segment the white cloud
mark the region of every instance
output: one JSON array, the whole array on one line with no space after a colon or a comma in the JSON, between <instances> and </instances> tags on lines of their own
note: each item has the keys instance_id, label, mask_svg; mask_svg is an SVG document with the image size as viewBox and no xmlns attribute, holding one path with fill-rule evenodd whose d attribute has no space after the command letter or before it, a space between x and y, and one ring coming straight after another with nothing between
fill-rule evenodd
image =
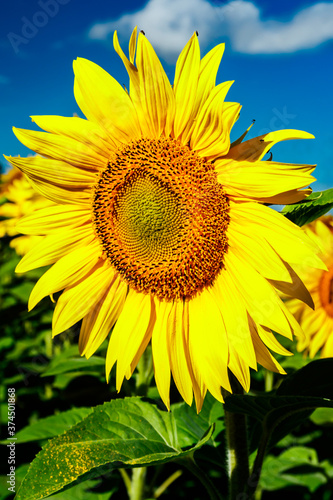
<instances>
[{"instance_id":1,"label":"white cloud","mask_svg":"<svg viewBox=\"0 0 333 500\"><path fill-rule=\"evenodd\" d=\"M300 11L288 22L280 22L272 20L262 21L260 18L260 13L257 7L252 4L253 8L248 10L248 16L240 22L237 11L232 12L229 21L230 36L235 49L241 52L256 54L257 53L289 53L304 49L313 48L328 40L333 39L333 3L324 2L315 4ZM250 2L237 2L246 4Z\"/></svg>"},{"instance_id":2,"label":"white cloud","mask_svg":"<svg viewBox=\"0 0 333 500\"><path fill-rule=\"evenodd\" d=\"M89 38L99 40L107 40L116 28L121 38L127 39L132 30L136 25L145 31L148 38L159 53L166 59L170 61L175 59L189 38L196 29L199 33L201 46L205 46L217 39L229 38L234 49L239 52L252 54L283 53L288 53L317 46L325 41L333 39L333 2L321 2L300 10L291 20L285 22L261 19L260 11L254 3L244 0L234 0L226 4L213 4L205 0L149 0L147 4L139 11L123 15L117 19L94 24L88 34Z\"/></svg>"},{"instance_id":3,"label":"white cloud","mask_svg":"<svg viewBox=\"0 0 333 500\"><path fill-rule=\"evenodd\" d=\"M0 85L2 84L6 84L10 83L10 82L9 78L0 74Z\"/></svg>"}]
</instances>

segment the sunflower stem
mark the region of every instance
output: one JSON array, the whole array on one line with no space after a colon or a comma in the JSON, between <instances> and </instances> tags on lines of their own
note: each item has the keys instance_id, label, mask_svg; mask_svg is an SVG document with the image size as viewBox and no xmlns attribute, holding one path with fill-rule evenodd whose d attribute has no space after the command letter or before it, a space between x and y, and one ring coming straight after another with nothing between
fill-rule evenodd
<instances>
[{"instance_id":1,"label":"sunflower stem","mask_svg":"<svg viewBox=\"0 0 333 500\"><path fill-rule=\"evenodd\" d=\"M248 498L258 498L254 496L258 489L257 489L265 456L269 441L270 435L264 430L264 431L259 444L256 457L252 468L251 475L249 478L246 491Z\"/></svg>"},{"instance_id":2,"label":"sunflower stem","mask_svg":"<svg viewBox=\"0 0 333 500\"><path fill-rule=\"evenodd\" d=\"M119 472L122 478L127 491L129 497L130 497L131 491L131 481L129 476L126 470L122 468L118 468Z\"/></svg>"},{"instance_id":3,"label":"sunflower stem","mask_svg":"<svg viewBox=\"0 0 333 500\"><path fill-rule=\"evenodd\" d=\"M274 384L274 373L268 370L265 370L264 372L265 388L265 392L269 392L272 391Z\"/></svg>"},{"instance_id":4,"label":"sunflower stem","mask_svg":"<svg viewBox=\"0 0 333 500\"><path fill-rule=\"evenodd\" d=\"M132 473L131 487L130 496L129 495L130 500L143 500L144 498L145 483L146 477L147 468L145 467L140 467L138 468L133 468Z\"/></svg>"},{"instance_id":5,"label":"sunflower stem","mask_svg":"<svg viewBox=\"0 0 333 500\"><path fill-rule=\"evenodd\" d=\"M178 470L175 472L157 488L154 493L153 498L155 499L159 498L172 483L182 475L182 470Z\"/></svg>"},{"instance_id":6,"label":"sunflower stem","mask_svg":"<svg viewBox=\"0 0 333 500\"><path fill-rule=\"evenodd\" d=\"M225 410L226 445L227 449L227 458L229 485L229 500L240 500L247 486L249 478L249 463L248 456L247 433L247 423L245 415L235 413ZM231 387L234 394L243 394L243 390L238 383L232 374L230 374ZM231 396L229 392L223 389L222 392L224 399Z\"/></svg>"},{"instance_id":7,"label":"sunflower stem","mask_svg":"<svg viewBox=\"0 0 333 500\"><path fill-rule=\"evenodd\" d=\"M149 380L149 375L151 371L152 360L151 359L151 353L147 348L142 355L138 363L137 368L138 371L136 381L136 394L142 396L146 396L149 386L150 378ZM132 472L131 485L129 496L129 500L143 500L144 496L147 468L145 467L140 467L136 468L133 468Z\"/></svg>"}]
</instances>

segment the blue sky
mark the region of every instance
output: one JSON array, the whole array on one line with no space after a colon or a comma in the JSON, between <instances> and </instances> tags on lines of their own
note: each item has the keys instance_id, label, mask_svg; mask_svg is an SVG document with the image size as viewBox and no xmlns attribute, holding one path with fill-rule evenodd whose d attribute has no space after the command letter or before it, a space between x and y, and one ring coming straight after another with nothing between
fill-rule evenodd
<instances>
[{"instance_id":1,"label":"blue sky","mask_svg":"<svg viewBox=\"0 0 333 500\"><path fill-rule=\"evenodd\" d=\"M33 128L29 115L54 114L70 116L75 112L82 116L73 96L73 81L72 60L79 56L90 59L100 65L127 86L128 78L120 60L112 48L112 33L117 28L122 45L126 48L132 28L135 24L144 31L162 60L170 80L173 80L176 57L194 30L198 30L202 55L217 43L226 42L226 47L217 81L236 80L228 96L229 100L240 102L243 106L240 118L234 128L233 135L235 139L256 118L251 136L283 128L301 129L313 133L316 140L286 142L273 148L274 160L299 163L317 163L315 190L333 187L333 105L332 92L333 70L333 2L295 1L233 0L229 2L200 0L159 0L118 2L98 0L13 0L3 3L0 24L0 139L1 153L24 156L29 152L15 137L11 130L13 125L22 128Z\"/></svg>"}]
</instances>

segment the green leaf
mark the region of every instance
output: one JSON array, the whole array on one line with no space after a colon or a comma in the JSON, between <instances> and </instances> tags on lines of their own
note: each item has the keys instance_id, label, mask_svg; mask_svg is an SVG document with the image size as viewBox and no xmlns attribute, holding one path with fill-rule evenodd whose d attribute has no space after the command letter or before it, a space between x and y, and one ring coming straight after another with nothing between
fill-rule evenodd
<instances>
[{"instance_id":1,"label":"green leaf","mask_svg":"<svg viewBox=\"0 0 333 500\"><path fill-rule=\"evenodd\" d=\"M12 492L8 490L9 485L10 486L7 482L9 479L7 475L4 475L0 476L0 496L1 500L3 500L9 496L12 498ZM15 489L17 490L28 470L29 464L24 464L18 466L15 471L15 483L16 481Z\"/></svg>"},{"instance_id":2,"label":"green leaf","mask_svg":"<svg viewBox=\"0 0 333 500\"><path fill-rule=\"evenodd\" d=\"M74 358L68 358L64 359L54 360L51 363L43 373L42 376L43 377L51 376L79 370L85 370L102 366L104 369L105 363L105 359L97 356L93 356L88 359L80 357Z\"/></svg>"},{"instance_id":3,"label":"green leaf","mask_svg":"<svg viewBox=\"0 0 333 500\"><path fill-rule=\"evenodd\" d=\"M200 449L198 453L198 458L201 462L205 462L217 466L219 470L225 461L225 453L224 446L220 448L221 440L225 437L220 433L225 429L224 420L224 414L223 405L218 401L209 393L207 393L203 406L198 415L194 403L191 407L184 402L172 405L171 410L175 418L178 432L185 444L187 439L189 446L200 439L203 434L214 424L214 431L206 446Z\"/></svg>"},{"instance_id":4,"label":"green leaf","mask_svg":"<svg viewBox=\"0 0 333 500\"><path fill-rule=\"evenodd\" d=\"M11 277L15 275L14 272L15 268L20 260L20 258L16 255L11 258L11 259L5 262L4 261L0 267L0 280L3 285L4 279L7 276Z\"/></svg>"},{"instance_id":5,"label":"green leaf","mask_svg":"<svg viewBox=\"0 0 333 500\"><path fill-rule=\"evenodd\" d=\"M26 303L27 303L30 294L34 286L34 283L26 281L23 281L23 282L13 287L11 287L10 292L16 298L20 301Z\"/></svg>"},{"instance_id":6,"label":"green leaf","mask_svg":"<svg viewBox=\"0 0 333 500\"><path fill-rule=\"evenodd\" d=\"M21 366L21 361L26 351L30 351L32 353L37 355L41 350L41 346L44 342L45 336L50 334L50 332L43 330L32 338L25 337L15 342L14 348L11 352L7 354L7 360L20 360L20 364ZM46 361L44 359L44 363L38 363L44 365Z\"/></svg>"},{"instance_id":7,"label":"green leaf","mask_svg":"<svg viewBox=\"0 0 333 500\"><path fill-rule=\"evenodd\" d=\"M262 423L267 430L272 430L278 425L277 435L279 440L299 424L305 417L310 415L314 409L320 407L333 408L333 400L316 397L296 396L276 396L272 395L262 396L246 396L234 395L226 398L225 403L225 409L232 412L245 414L254 417Z\"/></svg>"},{"instance_id":8,"label":"green leaf","mask_svg":"<svg viewBox=\"0 0 333 500\"><path fill-rule=\"evenodd\" d=\"M302 368L286 377L276 392L277 395L300 395L313 396L333 399L333 386L332 382L333 364L333 358L329 358L325 359L320 359L313 361Z\"/></svg>"},{"instance_id":9,"label":"green leaf","mask_svg":"<svg viewBox=\"0 0 333 500\"><path fill-rule=\"evenodd\" d=\"M268 394L260 396L238 395L232 395L226 398L225 405L226 410L233 412L246 414L255 418L260 421L266 433L271 436L270 441L271 445L277 442L285 436L293 429L299 425L304 419L309 417L316 408L333 408L333 388L331 379L331 375L333 371L333 358L327 358L314 361L297 371L288 376L279 387L275 394Z\"/></svg>"},{"instance_id":10,"label":"green leaf","mask_svg":"<svg viewBox=\"0 0 333 500\"><path fill-rule=\"evenodd\" d=\"M0 339L0 351L5 350L3 349L8 349L10 347L14 345L14 339L9 337L5 337L5 338Z\"/></svg>"},{"instance_id":11,"label":"green leaf","mask_svg":"<svg viewBox=\"0 0 333 500\"><path fill-rule=\"evenodd\" d=\"M304 357L303 353L297 352L296 352L291 356L285 357L281 355L278 360L282 367L289 373L292 371L298 370L302 368L307 364L309 363L309 360L305 358ZM286 348L290 347L289 348L291 351L292 347L292 346Z\"/></svg>"},{"instance_id":12,"label":"green leaf","mask_svg":"<svg viewBox=\"0 0 333 500\"><path fill-rule=\"evenodd\" d=\"M222 418L224 414L223 405L208 393L205 398L203 406L199 414L197 413L194 405L190 406L185 403L184 402L172 405L171 410L176 421L178 433L184 444L188 439L188 446L199 440L206 431L210 427L214 424L214 432L210 443L215 447L219 444L216 440L217 436L225 427Z\"/></svg>"},{"instance_id":13,"label":"green leaf","mask_svg":"<svg viewBox=\"0 0 333 500\"><path fill-rule=\"evenodd\" d=\"M117 490L113 489L113 490L101 493L91 491L99 482L95 480L89 480L87 481L76 485L52 496L52 500L105 500L109 500L113 494Z\"/></svg>"},{"instance_id":14,"label":"green leaf","mask_svg":"<svg viewBox=\"0 0 333 500\"><path fill-rule=\"evenodd\" d=\"M332 426L333 422L333 410L328 408L317 408L310 417L311 421L317 425L328 425Z\"/></svg>"},{"instance_id":15,"label":"green leaf","mask_svg":"<svg viewBox=\"0 0 333 500\"><path fill-rule=\"evenodd\" d=\"M300 226L309 223L323 215L333 208L333 188L320 192L315 192L305 199L292 205L288 205L284 207L281 213L294 223Z\"/></svg>"},{"instance_id":16,"label":"green leaf","mask_svg":"<svg viewBox=\"0 0 333 500\"><path fill-rule=\"evenodd\" d=\"M63 391L71 382L75 380L79 377L83 377L89 375L97 378L101 378L101 373L97 371L86 370L81 370L72 372L66 373L64 373L57 375L52 383L52 387ZM103 379L103 383L105 381L104 377Z\"/></svg>"},{"instance_id":17,"label":"green leaf","mask_svg":"<svg viewBox=\"0 0 333 500\"><path fill-rule=\"evenodd\" d=\"M270 491L276 490L293 485L302 486L306 488L312 493L320 486L327 482L324 471L320 466L316 451L310 448L298 446L294 446L283 452L278 456L269 456L265 459L261 475L260 483L263 490Z\"/></svg>"},{"instance_id":18,"label":"green leaf","mask_svg":"<svg viewBox=\"0 0 333 500\"><path fill-rule=\"evenodd\" d=\"M183 458L192 453L210 439L213 431L213 425L199 442L191 440L191 432L187 435L184 429L178 433L176 420L172 412L162 411L156 406L138 397L112 401L96 407L87 417L62 435L49 441L32 463L17 495L16 500L38 500L58 491L74 482L80 482L87 479L91 479L109 471L114 468L146 466L163 463ZM188 447L191 442L195 445Z\"/></svg>"},{"instance_id":19,"label":"green leaf","mask_svg":"<svg viewBox=\"0 0 333 500\"><path fill-rule=\"evenodd\" d=\"M317 439L321 439L322 433L320 430L316 430L312 432L306 432L306 434L297 435L297 436L293 434L289 434L282 439L276 446L278 448L289 448L293 446L304 446L308 444ZM330 408L329 411L331 411Z\"/></svg>"},{"instance_id":20,"label":"green leaf","mask_svg":"<svg viewBox=\"0 0 333 500\"><path fill-rule=\"evenodd\" d=\"M19 431L15 435L17 444L27 442L51 438L64 432L87 416L92 411L91 408L82 407L80 408L75 408L55 415L40 419ZM0 444L6 444L6 441L1 441Z\"/></svg>"}]
</instances>

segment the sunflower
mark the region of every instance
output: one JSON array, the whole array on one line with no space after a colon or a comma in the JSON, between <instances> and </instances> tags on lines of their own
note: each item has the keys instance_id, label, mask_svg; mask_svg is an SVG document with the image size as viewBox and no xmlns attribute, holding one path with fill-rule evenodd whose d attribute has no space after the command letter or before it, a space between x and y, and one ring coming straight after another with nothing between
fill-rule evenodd
<instances>
[{"instance_id":1,"label":"sunflower","mask_svg":"<svg viewBox=\"0 0 333 500\"><path fill-rule=\"evenodd\" d=\"M297 271L299 275L311 294L314 303L315 309L311 309L297 299L293 298L286 301L286 304L302 327L305 336L298 341L297 350L313 358L321 348L321 357L333 357L333 215L322 217L311 223L304 226L304 230L310 238L316 241L321 250L320 256L327 267L327 270L322 270L310 268L305 262L297 266Z\"/></svg>"},{"instance_id":2,"label":"sunflower","mask_svg":"<svg viewBox=\"0 0 333 500\"><path fill-rule=\"evenodd\" d=\"M14 248L18 255L24 255L42 239L40 236L29 236L25 235L16 236L19 234L16 228L16 224L20 218L40 208L54 204L36 192L33 188L24 174L18 168L14 167L1 177L0 192L4 200L0 207L0 216L2 219L0 222L0 237L8 236L13 237L10 242L10 247Z\"/></svg>"},{"instance_id":3,"label":"sunflower","mask_svg":"<svg viewBox=\"0 0 333 500\"><path fill-rule=\"evenodd\" d=\"M80 353L89 358L111 333L106 356L106 377L116 363L116 385L118 392L125 377L130 378L141 356L151 340L156 384L162 399L168 408L171 374L183 399L190 405L194 396L199 411L207 390L222 402L221 387L231 392L228 369L236 376L247 392L250 385L249 368L257 369L257 362L270 370L284 372L269 350L282 354L289 354L277 341L271 329L289 338L302 334L299 326L276 292L281 288L311 305L311 297L291 267L300 260L309 259L315 267L322 268L315 243L299 228L265 204L292 203L307 197L314 166L262 161L263 155L280 140L314 137L307 133L293 130L274 132L243 142L244 136L230 145L230 131L240 112L240 104L224 101L232 82L214 84L225 45L218 45L201 59L197 35L193 35L178 58L173 87L148 40L134 29L129 44L129 58L123 53L115 32L114 47L124 64L130 79L129 92L95 63L79 58L74 63L76 101L87 119L55 116L32 116L33 121L46 132L13 129L22 144L44 156L7 159L26 173L37 190L57 204L23 219L18 228L24 233L45 235L45 239L21 260L17 272L49 264L54 264L38 281L29 298L30 310L44 297L65 289L57 302L53 318L53 335L59 334L82 319L79 343Z\"/></svg>"}]
</instances>

